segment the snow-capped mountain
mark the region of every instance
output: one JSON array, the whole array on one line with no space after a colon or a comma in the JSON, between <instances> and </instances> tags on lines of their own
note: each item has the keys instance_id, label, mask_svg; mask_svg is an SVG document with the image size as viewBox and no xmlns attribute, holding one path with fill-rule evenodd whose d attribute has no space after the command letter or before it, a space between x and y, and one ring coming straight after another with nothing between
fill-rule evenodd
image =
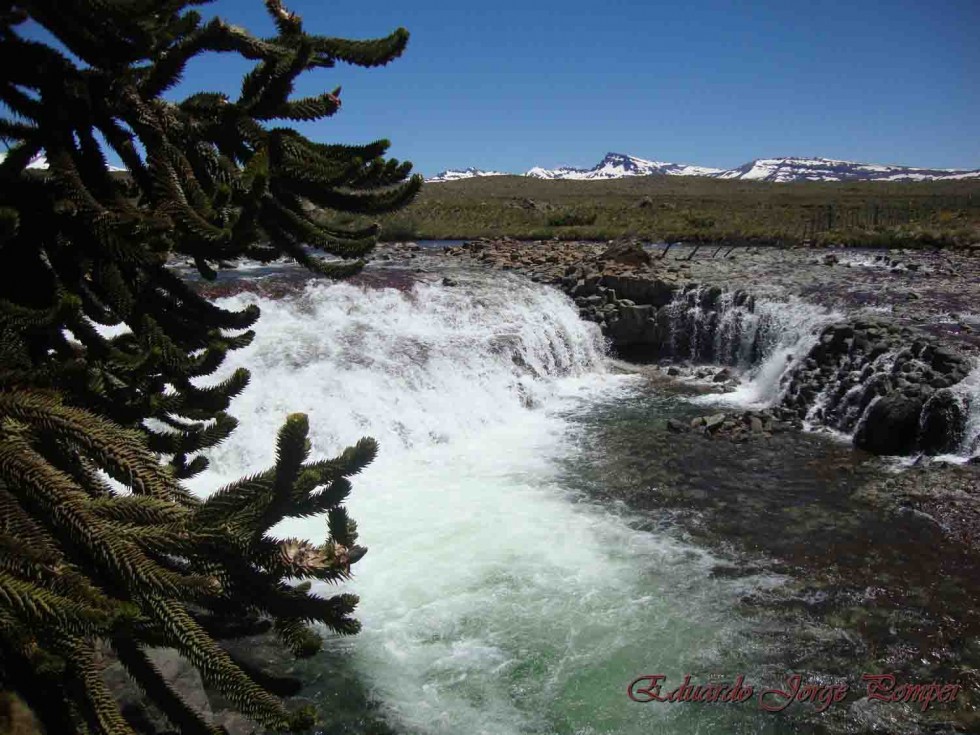
<instances>
[{"instance_id":1,"label":"snow-capped mountain","mask_svg":"<svg viewBox=\"0 0 980 735\"><path fill-rule=\"evenodd\" d=\"M693 176L773 182L814 181L924 181L970 179L980 179L980 170L926 169L895 165L870 164L822 158L808 158L790 157L758 159L731 170L647 160L619 153L608 153L597 165L589 169L562 167L551 169L535 167L527 171L524 176L544 179L593 180L655 175ZM500 172L471 169L446 171L427 181L433 182L450 181L479 176L504 175Z\"/></svg>"},{"instance_id":2,"label":"snow-capped mountain","mask_svg":"<svg viewBox=\"0 0 980 735\"><path fill-rule=\"evenodd\" d=\"M507 175L505 172L487 171L471 167L460 170L451 169L440 173L433 177L425 180L429 183L452 181L477 177Z\"/></svg>"},{"instance_id":3,"label":"snow-capped mountain","mask_svg":"<svg viewBox=\"0 0 980 735\"><path fill-rule=\"evenodd\" d=\"M869 164L822 158L804 158L787 157L783 158L758 159L731 170L718 174L716 178L751 180L775 182L806 181L853 181L864 180L887 181L921 181L967 179L980 178L980 170L924 169L893 165Z\"/></svg>"},{"instance_id":4,"label":"snow-capped mountain","mask_svg":"<svg viewBox=\"0 0 980 735\"><path fill-rule=\"evenodd\" d=\"M530 177L549 179L572 179L587 180L620 178L631 176L664 175L693 176L711 176L723 173L725 170L689 165L647 160L623 154L610 152L595 166L589 169L581 169L569 167L561 167L556 169L532 168L524 174Z\"/></svg>"},{"instance_id":5,"label":"snow-capped mountain","mask_svg":"<svg viewBox=\"0 0 980 735\"><path fill-rule=\"evenodd\" d=\"M45 156L42 154L37 154L26 167L27 169L46 170L50 167ZM110 165L108 167L109 172L121 172L126 171L126 169ZM0 163L6 158L7 152L0 152Z\"/></svg>"}]
</instances>

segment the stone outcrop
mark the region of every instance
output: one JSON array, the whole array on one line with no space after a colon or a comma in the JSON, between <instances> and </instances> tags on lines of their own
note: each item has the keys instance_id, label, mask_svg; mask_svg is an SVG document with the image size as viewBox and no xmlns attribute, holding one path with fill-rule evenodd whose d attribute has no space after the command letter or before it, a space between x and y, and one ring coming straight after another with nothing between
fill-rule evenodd
<instances>
[{"instance_id":1,"label":"stone outcrop","mask_svg":"<svg viewBox=\"0 0 980 735\"><path fill-rule=\"evenodd\" d=\"M854 437L855 445L876 454L889 455L899 455L911 453L915 447L917 438L919 418L922 410L922 400L918 398L911 398L899 392L894 392L880 398L871 405L866 416Z\"/></svg>"},{"instance_id":2,"label":"stone outcrop","mask_svg":"<svg viewBox=\"0 0 980 735\"><path fill-rule=\"evenodd\" d=\"M946 387L935 392L925 403L922 411L920 431L920 444L922 451L928 454L940 454L954 451L963 441L967 423L967 415L962 399Z\"/></svg>"},{"instance_id":3,"label":"stone outcrop","mask_svg":"<svg viewBox=\"0 0 980 735\"><path fill-rule=\"evenodd\" d=\"M611 244L599 257L601 261L612 262L638 267L649 267L653 262L652 256L644 249L640 243L633 241L622 241Z\"/></svg>"},{"instance_id":4,"label":"stone outcrop","mask_svg":"<svg viewBox=\"0 0 980 735\"><path fill-rule=\"evenodd\" d=\"M890 324L860 319L828 326L797 369L789 374L783 402L803 417L854 435L856 446L878 454L906 454L916 451L935 453L953 450L960 443L966 420L966 408L949 388L963 380L973 367L968 357L936 343L933 339Z\"/></svg>"}]
</instances>

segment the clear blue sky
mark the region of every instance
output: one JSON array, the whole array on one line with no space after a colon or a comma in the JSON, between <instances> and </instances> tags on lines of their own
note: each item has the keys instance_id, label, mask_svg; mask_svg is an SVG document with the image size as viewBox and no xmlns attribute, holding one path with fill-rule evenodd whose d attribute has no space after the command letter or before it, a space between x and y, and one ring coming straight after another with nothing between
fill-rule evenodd
<instances>
[{"instance_id":1,"label":"clear blue sky","mask_svg":"<svg viewBox=\"0 0 980 735\"><path fill-rule=\"evenodd\" d=\"M534 165L593 165L609 150L660 160L729 167L763 156L800 155L935 167L980 168L980 0L861 0L742 2L687 0L683 2L524 0L430 2L287 0L287 6L303 16L308 30L336 36L362 38L384 35L401 24L413 34L406 54L387 67L365 70L342 65L308 75L300 91L309 94L342 85L344 106L337 116L303 128L307 135L323 141L356 142L383 137L393 140L392 153L428 175L446 168L471 166L521 172ZM245 67L228 56L212 56L193 64L179 93L205 88L236 92ZM273 30L260 0L220 0L201 9L265 35Z\"/></svg>"}]
</instances>

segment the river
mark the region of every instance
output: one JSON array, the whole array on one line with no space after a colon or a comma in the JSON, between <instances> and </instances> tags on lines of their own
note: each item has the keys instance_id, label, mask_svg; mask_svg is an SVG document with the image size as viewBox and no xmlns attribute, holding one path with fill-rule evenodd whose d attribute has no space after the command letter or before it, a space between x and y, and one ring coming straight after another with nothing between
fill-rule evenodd
<instances>
[{"instance_id":1,"label":"river","mask_svg":"<svg viewBox=\"0 0 980 735\"><path fill-rule=\"evenodd\" d=\"M252 370L252 383L232 406L242 423L230 440L211 453L211 468L188 484L200 495L273 462L273 435L289 412L309 413L314 459L331 457L366 434L380 441L379 458L355 479L348 507L368 551L346 589L360 596L361 634L329 640L325 653L303 665L309 684L303 694L339 726L323 733L567 734L739 733L817 732L792 713L761 713L755 705L641 704L627 698L627 686L637 676L663 673L676 685L686 673L701 681L731 681L741 673L752 683L780 680L786 648L771 642L791 635L785 619L746 613L745 599L777 593L789 580L774 564L756 563L734 574L720 574L745 554L698 539L664 507L636 508L604 485L645 489L656 485L665 464L643 460L667 448L664 431L645 433L652 419L697 410L689 398L663 394L644 377L610 361L597 326L580 320L574 304L559 292L513 275L457 268L447 286L437 270L396 286L308 283L274 299L246 291L220 299L225 308L262 307L253 345L232 354L215 381L243 363ZM704 454L688 452L673 474L690 473L692 489L724 484L728 472L718 448ZM323 540L324 519L286 520L273 533ZM804 461L789 453L771 461L791 478ZM825 440L807 439L808 452L849 451ZM702 465L717 461L712 474Z\"/></svg>"}]
</instances>

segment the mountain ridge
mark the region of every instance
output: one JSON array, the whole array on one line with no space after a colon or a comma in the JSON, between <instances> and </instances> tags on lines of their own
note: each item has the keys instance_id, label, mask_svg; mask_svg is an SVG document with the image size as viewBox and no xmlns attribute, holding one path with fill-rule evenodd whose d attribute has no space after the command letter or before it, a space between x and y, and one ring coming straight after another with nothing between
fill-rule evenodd
<instances>
[{"instance_id":1,"label":"mountain ridge","mask_svg":"<svg viewBox=\"0 0 980 735\"><path fill-rule=\"evenodd\" d=\"M596 180L655 175L682 176L701 176L722 179L786 183L798 181L924 181L980 179L980 170L928 168L866 163L816 157L811 158L790 156L756 159L733 169L724 169L649 160L621 153L608 152L598 164L588 169L565 166L549 169L535 166L522 174L507 174L497 171L485 171L475 168L447 170L426 181L434 183L486 176L513 175L554 180Z\"/></svg>"}]
</instances>

